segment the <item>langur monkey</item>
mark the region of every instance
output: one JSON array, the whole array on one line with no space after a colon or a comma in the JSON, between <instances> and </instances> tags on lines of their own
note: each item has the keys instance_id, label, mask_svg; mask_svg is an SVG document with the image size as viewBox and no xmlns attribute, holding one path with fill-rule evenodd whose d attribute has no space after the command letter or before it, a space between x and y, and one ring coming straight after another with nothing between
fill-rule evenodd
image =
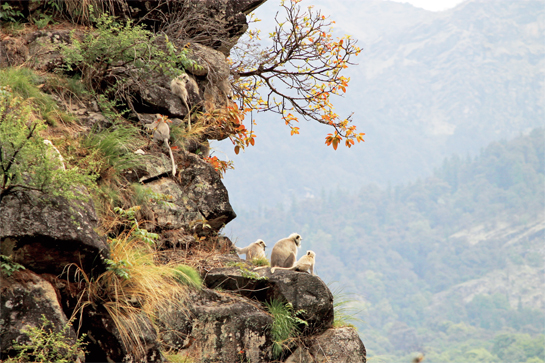
<instances>
[{"instance_id":1,"label":"langur monkey","mask_svg":"<svg viewBox=\"0 0 545 363\"><path fill-rule=\"evenodd\" d=\"M55 158L59 161L59 165L62 170L65 170L64 159L60 152L59 151L53 144L50 140L45 139L43 142L44 144L48 145L48 147L53 149L54 150L52 153L51 149L46 150L46 155L51 159L55 159ZM53 155L53 153L56 154L57 155Z\"/></svg>"},{"instance_id":2,"label":"langur monkey","mask_svg":"<svg viewBox=\"0 0 545 363\"><path fill-rule=\"evenodd\" d=\"M259 258L266 257L265 255L265 251L266 245L264 241L260 239L257 240L257 241L244 248L235 247L238 254L246 254L246 261L251 260L255 258Z\"/></svg>"},{"instance_id":3,"label":"langur monkey","mask_svg":"<svg viewBox=\"0 0 545 363\"><path fill-rule=\"evenodd\" d=\"M294 266L296 261L297 249L301 245L302 237L296 233L292 233L289 237L279 240L274 246L271 253L271 267L277 267L290 268ZM253 269L256 270L265 268L267 267L260 267Z\"/></svg>"},{"instance_id":4,"label":"langur monkey","mask_svg":"<svg viewBox=\"0 0 545 363\"><path fill-rule=\"evenodd\" d=\"M274 246L271 253L271 267L281 267L288 268L293 267L296 261L297 249L300 246L302 239L300 235L296 233L292 233L289 237L279 240Z\"/></svg>"},{"instance_id":5,"label":"langur monkey","mask_svg":"<svg viewBox=\"0 0 545 363\"><path fill-rule=\"evenodd\" d=\"M158 141L164 141L165 145L168 149L172 164L172 173L174 177L176 174L176 167L173 155L168 141L170 136L170 129L166 121L171 122L166 117L156 113L156 121L151 124L146 124L145 127L149 129L155 129L153 134L153 138Z\"/></svg>"},{"instance_id":6,"label":"langur monkey","mask_svg":"<svg viewBox=\"0 0 545 363\"><path fill-rule=\"evenodd\" d=\"M304 272L310 272L314 276L315 254L313 251L309 250L306 254L300 258L294 266L289 268L279 267L271 267L271 273L274 273L276 269L286 270L290 270Z\"/></svg>"},{"instance_id":7,"label":"langur monkey","mask_svg":"<svg viewBox=\"0 0 545 363\"><path fill-rule=\"evenodd\" d=\"M189 97L188 90L189 86L196 88L189 76L185 72L179 76L173 79L170 84L171 92L178 96L182 101L188 111L188 118L189 116L188 127L191 131L191 110L188 105Z\"/></svg>"}]
</instances>

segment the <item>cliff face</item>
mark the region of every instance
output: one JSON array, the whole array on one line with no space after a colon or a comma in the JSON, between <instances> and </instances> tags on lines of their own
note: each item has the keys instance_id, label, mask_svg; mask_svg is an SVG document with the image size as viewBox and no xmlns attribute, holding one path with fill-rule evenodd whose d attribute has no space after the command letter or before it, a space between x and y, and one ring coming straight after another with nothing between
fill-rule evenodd
<instances>
[{"instance_id":1,"label":"cliff face","mask_svg":"<svg viewBox=\"0 0 545 363\"><path fill-rule=\"evenodd\" d=\"M98 176L88 191L80 185L69 186L80 198L38 184L34 166L40 162L14 151L11 163L4 163L8 150L25 150L26 141L19 144L2 138L2 186L0 202L0 237L2 261L1 288L1 359L26 360L20 347L33 339L28 327L61 334L68 345L58 349L65 359L81 362L161 362L165 361L218 362L264 362L284 360L291 362L365 362L365 348L352 328L333 329L333 295L319 277L291 271L274 274L250 271L253 267L233 255L232 243L219 232L235 215L217 167L208 155L208 139L225 139L233 133L233 124L216 121L230 102L229 64L226 59L230 48L247 28L246 15L264 0L186 2L121 0L110 2L106 11L123 19L130 19L158 32L148 46L174 57L186 74L186 97L172 93L170 84L174 76L158 67L145 68L146 60L138 56L129 61L112 61L98 55L85 66L85 45L102 36L96 29L82 26L91 24L84 8L66 1L65 7L50 14L49 2L7 2L11 9L2 13L7 17L21 15L29 19L55 19L55 23L2 28L0 47L0 68L4 100L24 99L23 104L35 102L10 77L26 67L28 86L66 118L59 123L52 121L38 133L28 132L37 121L29 116L26 126L28 144L37 137L47 166L56 163L52 178L45 182L56 183L56 176L76 170ZM279 339L272 327L278 317L266 311L265 302L289 303L288 316L302 332ZM160 137L160 120L172 120L165 145ZM6 182L11 164L18 166L20 184ZM78 337L86 341L86 354L72 352L69 346L79 346ZM14 103L2 110L2 122L7 125ZM154 122L159 122L152 141L144 129ZM66 67L71 48L78 51L73 67ZM47 149L40 141L47 138L59 148ZM30 114L41 119L47 113L38 107ZM116 38L128 29L120 27L108 34ZM119 112L120 101L127 110L123 118ZM85 84L87 91L75 92Z\"/></svg>"}]
</instances>

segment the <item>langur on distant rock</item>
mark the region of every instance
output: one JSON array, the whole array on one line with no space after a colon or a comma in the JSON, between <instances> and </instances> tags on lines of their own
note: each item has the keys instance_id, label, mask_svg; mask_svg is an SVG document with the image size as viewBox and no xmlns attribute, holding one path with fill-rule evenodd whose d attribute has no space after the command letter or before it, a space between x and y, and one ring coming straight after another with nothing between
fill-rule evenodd
<instances>
[{"instance_id":1,"label":"langur on distant rock","mask_svg":"<svg viewBox=\"0 0 545 363\"><path fill-rule=\"evenodd\" d=\"M190 78L187 74L188 73L184 73L179 76L173 79L170 84L171 92L178 96L182 101L188 111L188 127L191 131L191 110L188 105L189 101L189 96L188 89L198 93L198 90L195 81Z\"/></svg>"},{"instance_id":2,"label":"langur on distant rock","mask_svg":"<svg viewBox=\"0 0 545 363\"><path fill-rule=\"evenodd\" d=\"M48 145L48 150L46 151L46 155L51 159L57 159L59 162L60 168L65 171L64 159L59 151L53 144L50 140L44 139L46 140L43 140L44 144Z\"/></svg>"},{"instance_id":3,"label":"langur on distant rock","mask_svg":"<svg viewBox=\"0 0 545 363\"><path fill-rule=\"evenodd\" d=\"M251 260L255 258L261 258L266 257L265 255L265 251L266 245L264 241L260 239L257 240L257 241L244 248L235 247L238 254L246 254L246 260Z\"/></svg>"},{"instance_id":4,"label":"langur on distant rock","mask_svg":"<svg viewBox=\"0 0 545 363\"><path fill-rule=\"evenodd\" d=\"M274 246L271 253L271 267L281 267L288 268L293 267L296 261L297 252L297 248L300 247L302 239L300 235L296 233L292 233L289 237L279 240Z\"/></svg>"},{"instance_id":5,"label":"langur on distant rock","mask_svg":"<svg viewBox=\"0 0 545 363\"><path fill-rule=\"evenodd\" d=\"M312 250L308 250L306 254L300 258L294 266L288 268L280 267L271 267L271 273L274 273L276 269L283 270L290 270L304 272L310 272L314 276L315 254Z\"/></svg>"},{"instance_id":6,"label":"langur on distant rock","mask_svg":"<svg viewBox=\"0 0 545 363\"><path fill-rule=\"evenodd\" d=\"M172 151L169 144L170 132L170 128L166 122L172 122L166 118L167 117L156 113L156 121L150 124L145 125L146 128L155 130L153 136L154 140L159 142L163 141L169 152L172 164L172 173L174 177L176 174L176 167Z\"/></svg>"},{"instance_id":7,"label":"langur on distant rock","mask_svg":"<svg viewBox=\"0 0 545 363\"><path fill-rule=\"evenodd\" d=\"M302 237L296 233L292 233L289 237L279 240L274 246L271 253L271 267L277 267L290 268L294 266L296 261L297 252L297 248L301 245ZM260 267L253 269L256 270L265 268L267 267Z\"/></svg>"}]
</instances>

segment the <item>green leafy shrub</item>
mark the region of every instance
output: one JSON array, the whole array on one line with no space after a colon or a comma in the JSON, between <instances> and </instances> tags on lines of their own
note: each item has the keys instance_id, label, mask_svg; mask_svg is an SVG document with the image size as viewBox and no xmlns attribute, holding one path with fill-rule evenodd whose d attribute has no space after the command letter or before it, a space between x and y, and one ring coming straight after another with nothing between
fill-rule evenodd
<instances>
[{"instance_id":1,"label":"green leafy shrub","mask_svg":"<svg viewBox=\"0 0 545 363\"><path fill-rule=\"evenodd\" d=\"M19 10L15 10L9 3L6 2L1 5L0 6L0 19L3 23L5 21L12 22L16 22L23 18L23 14Z\"/></svg>"},{"instance_id":2,"label":"green leafy shrub","mask_svg":"<svg viewBox=\"0 0 545 363\"><path fill-rule=\"evenodd\" d=\"M41 318L42 324L38 327L26 326L22 331L27 335L30 340L27 344L18 344L14 340L14 349L20 353L14 358L7 359L6 363L48 362L63 363L72 363L80 356L85 355L85 333L75 341L69 337L68 331L71 324L67 324L62 331L56 332L52 323L43 314Z\"/></svg>"},{"instance_id":3,"label":"green leafy shrub","mask_svg":"<svg viewBox=\"0 0 545 363\"><path fill-rule=\"evenodd\" d=\"M270 262L268 260L265 256L261 257L257 257L252 259L251 262L253 265L258 266L270 266Z\"/></svg>"},{"instance_id":4,"label":"green leafy shrub","mask_svg":"<svg viewBox=\"0 0 545 363\"><path fill-rule=\"evenodd\" d=\"M12 261L12 256L0 255L0 262L1 272L4 274L9 277L10 276L15 272L22 269L26 268L22 265Z\"/></svg>"},{"instance_id":5,"label":"green leafy shrub","mask_svg":"<svg viewBox=\"0 0 545 363\"><path fill-rule=\"evenodd\" d=\"M304 310L294 311L293 306L291 303L284 304L283 302L276 300L272 300L268 303L265 303L267 309L274 319L271 327L271 331L273 342L272 350L274 358L280 358L283 351L289 344L300 332L299 325L309 325L306 321L299 318L298 315L304 313Z\"/></svg>"},{"instance_id":6,"label":"green leafy shrub","mask_svg":"<svg viewBox=\"0 0 545 363\"><path fill-rule=\"evenodd\" d=\"M113 91L115 99L124 99L130 103L130 97L129 87L140 86L142 81L154 73L165 74L172 78L184 72L180 69L183 65L195 64L186 57L187 50L179 50L165 37L156 36L142 25L134 25L130 20L125 23L117 22L113 16L107 14L103 14L94 19L96 31L89 33L80 41L76 37L72 37L72 45L61 45L67 71L77 71L82 74L82 81L92 89ZM123 67L127 70L123 77L109 76L113 67Z\"/></svg>"},{"instance_id":7,"label":"green leafy shrub","mask_svg":"<svg viewBox=\"0 0 545 363\"><path fill-rule=\"evenodd\" d=\"M83 172L77 167L64 166L56 152L50 145L45 144L39 133L46 128L45 123L35 115L32 104L18 96L8 87L1 87L0 92L0 201L5 195L22 190L36 190L52 196L61 196L70 200L75 199L85 200L89 198L83 189L77 187L82 185L90 188L94 187L95 176Z\"/></svg>"},{"instance_id":8,"label":"green leafy shrub","mask_svg":"<svg viewBox=\"0 0 545 363\"><path fill-rule=\"evenodd\" d=\"M41 117L49 124L56 125L58 120L69 123L73 122L74 118L73 116L61 110L55 102L49 95L42 92L38 86L47 80L39 75L27 68L22 68L8 67L0 70L0 85L10 88L13 93L25 100L31 99L33 105L35 105Z\"/></svg>"}]
</instances>

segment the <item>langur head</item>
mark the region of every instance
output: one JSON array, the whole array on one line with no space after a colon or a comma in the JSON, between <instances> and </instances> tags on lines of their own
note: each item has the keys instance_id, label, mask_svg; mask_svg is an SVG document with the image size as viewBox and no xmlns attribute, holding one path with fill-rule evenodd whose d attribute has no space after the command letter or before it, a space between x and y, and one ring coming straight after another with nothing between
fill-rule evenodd
<instances>
[{"instance_id":1,"label":"langur head","mask_svg":"<svg viewBox=\"0 0 545 363\"><path fill-rule=\"evenodd\" d=\"M302 239L302 238L299 234L295 233L292 233L288 238L293 240L298 248L299 247L300 247Z\"/></svg>"}]
</instances>

